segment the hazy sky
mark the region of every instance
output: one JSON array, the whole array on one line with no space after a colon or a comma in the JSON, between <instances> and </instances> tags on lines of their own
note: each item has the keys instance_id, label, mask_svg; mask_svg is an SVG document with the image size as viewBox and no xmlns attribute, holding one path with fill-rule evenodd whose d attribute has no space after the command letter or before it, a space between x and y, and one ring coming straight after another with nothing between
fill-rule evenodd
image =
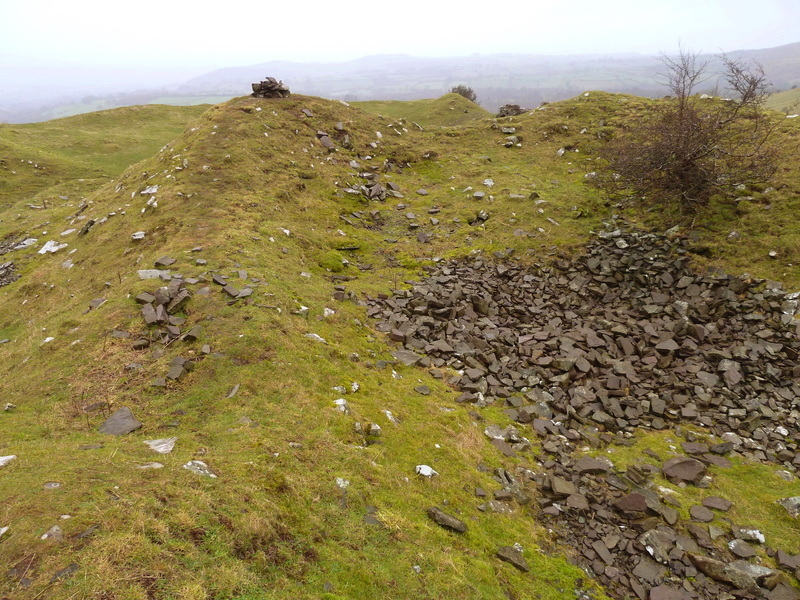
<instances>
[{"instance_id":1,"label":"hazy sky","mask_svg":"<svg viewBox=\"0 0 800 600\"><path fill-rule=\"evenodd\" d=\"M679 42L689 50L711 52L770 47L800 41L800 0L524 0L492 2L417 0L302 0L298 1L198 0L0 0L0 67L29 59L88 65L148 67L211 67L246 65L273 60L336 61L377 54L402 53L418 56L449 56L498 53L571 54L605 52L655 53L675 50Z\"/></svg>"}]
</instances>

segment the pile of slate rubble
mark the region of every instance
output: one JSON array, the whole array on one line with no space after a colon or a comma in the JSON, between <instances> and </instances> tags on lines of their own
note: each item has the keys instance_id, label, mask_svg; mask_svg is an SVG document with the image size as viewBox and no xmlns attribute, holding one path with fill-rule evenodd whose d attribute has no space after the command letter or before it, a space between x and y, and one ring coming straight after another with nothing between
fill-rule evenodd
<instances>
[{"instance_id":1,"label":"pile of slate rubble","mask_svg":"<svg viewBox=\"0 0 800 600\"><path fill-rule=\"evenodd\" d=\"M16 272L16 267L14 263L10 261L6 262L0 262L0 287L11 284L21 276Z\"/></svg>"},{"instance_id":2,"label":"pile of slate rubble","mask_svg":"<svg viewBox=\"0 0 800 600\"><path fill-rule=\"evenodd\" d=\"M268 77L257 83L252 83L252 96L262 98L288 98L290 95L290 89L282 82L272 77Z\"/></svg>"},{"instance_id":3,"label":"pile of slate rubble","mask_svg":"<svg viewBox=\"0 0 800 600\"><path fill-rule=\"evenodd\" d=\"M574 561L596 576L615 597L659 600L799 597L790 582L800 573L800 548L782 548L746 523L735 523L726 515L732 503L710 493L684 514L672 491L652 481L658 473L677 486L710 487L715 469L729 468L733 457L775 465L778 476L797 482L794 473L800 466L800 340L796 318L798 295L784 293L778 284L711 271L701 275L691 271L686 239L617 230L600 233L579 259L529 267L477 258L437 265L421 283L388 297L369 298L368 314L378 320L377 328L403 347L394 352L397 360L429 368L460 391L459 402L480 406L501 404L515 425L488 425L485 433L506 457L534 451L537 468L504 472L503 488L520 503L531 503L531 495L519 494L519 478L535 483L538 511L561 539L575 549ZM608 445L631 445L636 429L671 430L684 441L669 457L651 452L627 469L615 467L608 458L591 456ZM800 498L781 499L787 519L798 518ZM538 448L527 441L534 436L541 440Z\"/></svg>"}]
</instances>

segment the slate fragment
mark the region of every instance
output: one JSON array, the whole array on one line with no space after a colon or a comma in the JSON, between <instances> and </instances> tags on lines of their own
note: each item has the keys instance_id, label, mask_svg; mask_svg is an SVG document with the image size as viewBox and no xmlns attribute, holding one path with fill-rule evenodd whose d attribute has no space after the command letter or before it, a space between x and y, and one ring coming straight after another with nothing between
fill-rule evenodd
<instances>
[{"instance_id":1,"label":"slate fragment","mask_svg":"<svg viewBox=\"0 0 800 600\"><path fill-rule=\"evenodd\" d=\"M464 533L467 529L467 525L459 519L441 511L438 507L431 507L426 510L428 516L436 523L442 527L458 533Z\"/></svg>"},{"instance_id":2,"label":"slate fragment","mask_svg":"<svg viewBox=\"0 0 800 600\"><path fill-rule=\"evenodd\" d=\"M129 407L121 407L112 413L110 417L99 427L98 432L111 435L124 435L132 432L142 427L142 423L135 418Z\"/></svg>"}]
</instances>

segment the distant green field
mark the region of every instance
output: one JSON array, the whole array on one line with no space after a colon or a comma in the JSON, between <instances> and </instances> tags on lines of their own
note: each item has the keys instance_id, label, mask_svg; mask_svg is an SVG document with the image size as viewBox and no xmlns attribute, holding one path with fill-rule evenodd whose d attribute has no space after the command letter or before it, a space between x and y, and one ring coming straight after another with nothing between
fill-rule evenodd
<instances>
[{"instance_id":1,"label":"distant green field","mask_svg":"<svg viewBox=\"0 0 800 600\"><path fill-rule=\"evenodd\" d=\"M800 88L797 88L788 90L770 95L766 103L766 107L773 110L784 112L797 113L800 109Z\"/></svg>"}]
</instances>

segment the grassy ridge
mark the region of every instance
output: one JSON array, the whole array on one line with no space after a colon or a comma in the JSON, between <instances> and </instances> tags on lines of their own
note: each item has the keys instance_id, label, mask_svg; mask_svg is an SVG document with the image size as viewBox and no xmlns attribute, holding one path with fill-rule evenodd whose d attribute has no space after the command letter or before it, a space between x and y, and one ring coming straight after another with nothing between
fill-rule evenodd
<instances>
[{"instance_id":1,"label":"grassy ridge","mask_svg":"<svg viewBox=\"0 0 800 600\"><path fill-rule=\"evenodd\" d=\"M65 271L59 257L29 257L21 283L2 290L2 302L23 308L5 316L0 328L14 340L3 348L9 368L29 358L6 389L19 408L3 418L3 451L20 457L2 472L2 493L13 499L1 517L13 527L1 548L10 564L24 564L36 543L35 581L27 590L8 577L4 589L20 597L107 594L117 597L241 598L320 597L329 582L330 597L352 598L387 594L398 597L502 598L504 588L555 600L571 593L582 574L559 554L539 553L547 535L520 508L513 517L477 512L473 488L495 489L491 474L477 471L476 464L501 465L477 424L453 404L453 392L423 371L408 368L374 369L375 360L389 358L386 343L366 330L361 306L331 301L332 284L323 266L333 253L374 264L373 272L346 266L344 274L357 277L357 293L383 291L418 271L419 260L463 244L490 249L506 241L496 237L511 199L497 197L497 225L475 230L464 221L477 207L465 204L462 188L491 177L522 192L531 187L507 174L508 165L462 164L449 151L454 143L481 142L480 153L495 151L497 133L487 123L442 139L426 133L391 134L382 120L338 103L295 97L287 102L236 100L206 112L195 127L154 158L136 166L92 196L91 217L126 208L82 240L70 240L75 267ZM109 338L110 329L143 330L132 296L153 285L138 281L135 272L165 253L180 259L176 267L186 274L201 274L188 250L198 244L213 270L230 274L239 265L263 281L251 306L228 306L218 294L193 299L185 316L203 327L203 340L224 356L204 359L186 379L162 392L148 386L174 355L197 353L198 346L171 347L162 359L131 350L129 341ZM334 182L353 179L350 159L380 166L387 157L419 166L391 176L407 194L408 211L378 203L385 225L381 232L339 218L370 207L338 190ZM146 426L134 435L110 439L94 432L102 416L81 414L80 406L101 399L130 407ZM379 152L367 161L340 149L329 161L314 133L342 120L361 154ZM423 214L433 204L441 207L442 225L430 246L406 236L409 210ZM465 537L445 532L426 519L425 508L438 503L470 522ZM103 527L85 541L37 542L57 513L73 516L62 524L68 537L98 522ZM522 544L537 576L526 576L492 557L498 545ZM354 421L382 424L381 443L367 447L353 429ZM177 449L165 458L151 453L141 440L178 435ZM362 387L348 396L350 415L335 411L333 386L355 382ZM220 475L217 480L200 479L180 467L191 458L202 458ZM73 561L80 566L79 576L50 586L51 575ZM145 200L138 191L158 183L158 208L141 213ZM413 474L416 464L430 464L442 474L429 482ZM108 300L100 309L83 314L89 301L100 294ZM63 483L55 494L42 493L43 478ZM161 460L166 468L142 472L135 465ZM148 234L143 243L133 246L128 236L139 228ZM383 528L362 522L371 505ZM335 478L350 480L345 505ZM421 379L434 390L429 397L414 392ZM362 246L355 254L335 250L344 243ZM42 335L22 335L32 318ZM290 314L302 304L310 307L309 318ZM95 452L77 449L88 442L105 444ZM390 410L400 421L395 427L381 411ZM330 343L322 344L304 337L315 332ZM66 458L55 468L50 457L57 452ZM133 373L124 369L131 361L144 365ZM337 313L320 321L325 306ZM421 158L432 153L446 158L441 161ZM301 108L312 110L314 118L303 118ZM424 185L431 195L415 195ZM244 416L261 426L241 423ZM226 397L236 383L238 395Z\"/></svg>"},{"instance_id":2,"label":"grassy ridge","mask_svg":"<svg viewBox=\"0 0 800 600\"><path fill-rule=\"evenodd\" d=\"M417 123L423 126L432 126L437 127L463 125L471 121L491 117L490 113L478 105L455 93L450 93L435 99L407 101L380 101L382 100L354 102L353 105L371 113L388 116L393 119L404 119L410 123Z\"/></svg>"},{"instance_id":3,"label":"grassy ridge","mask_svg":"<svg viewBox=\"0 0 800 600\"><path fill-rule=\"evenodd\" d=\"M475 489L497 490L491 469L539 468L529 458L503 459L482 433L486 423L508 423L500 407L488 407L478 422L454 401L455 393L425 370L378 363L391 358L386 338L372 330L358 299L403 286L436 258L511 250L524 262L538 263L576 251L605 218L626 208L607 205L586 182L599 136L623 127L652 101L593 92L513 119L471 118L460 127L420 131L391 119L415 117L379 109L384 118L357 107L297 95L282 101L238 98L202 113L181 136L141 163L112 175L112 158L104 166L113 178L90 195L87 219L116 214L57 255L38 256L33 249L10 255L21 264L23 279L0 290L0 328L3 392L18 408L0 414L0 455L18 455L0 474L0 527L12 527L0 541L2 562L28 571L29 587L2 571L0 593L15 598L446 598L566 598L590 582L568 560L570 549L555 548L528 506L507 515L479 512ZM698 216L698 243L712 247L710 261L733 268L750 253L749 271L800 285L798 266L766 256L774 241L796 244L789 221L796 196L797 167L788 163L773 191L759 190L730 212ZM158 285L135 274L166 254L179 260L170 268L187 276L227 275L240 287L239 269L260 280L250 303L230 304L213 283L210 296L195 295L186 308L184 329L198 324L203 330L198 342L170 344L162 356L131 349L131 340L110 337L113 329L139 334L146 331L133 297ZM81 410L97 400L130 407L145 426L132 434L115 439L95 432L104 415ZM356 175L373 167L382 181L396 182L405 197L370 203L342 190L364 182ZM37 188L0 213L0 235L33 231L42 213L23 209ZM219 354L202 358L185 378L162 389L150 386L176 356L198 358L203 343ZM424 514L434 504L460 517L470 528L463 537L437 527ZM493 557L498 545L522 544L532 572L525 575ZM75 164L93 165L92 149L52 144L41 149ZM762 472L742 471L742 493L759 499L777 492L760 484ZM70 226L75 207L64 201L47 208L47 221ZM201 478L181 468L190 459L206 461L219 478ZM173 453L156 455L142 441L178 436ZM505 149L498 125L516 127L523 146ZM760 214L786 229L764 240L756 229ZM652 211L637 216L661 229L675 224L668 213ZM368 445L354 423L379 423L384 433ZM63 542L38 538L56 522L65 530ZM320 129L332 135L338 150L328 154L316 137ZM414 475L415 465L430 464L441 475L429 480ZM355 148L345 150L333 132L341 122ZM355 301L332 300L335 284L345 284ZM143 188L158 184L157 208L147 206ZM75 562L74 576L53 582L53 574ZM737 245L725 237L732 225L747 233ZM467 224L480 209L490 216L482 226ZM427 122L446 125L450 107ZM350 414L336 410L334 399L346 398ZM800 128L788 119L785 134L791 140ZM137 469L151 460L165 464L161 470ZM107 300L99 309L86 310L98 296ZM133 243L129 234L142 230L146 239ZM431 236L429 244L416 240L420 229ZM422 383L432 389L429 396L414 391ZM101 526L87 537L74 537L94 525ZM49 480L62 484L58 489L42 489ZM364 522L371 511L382 525Z\"/></svg>"},{"instance_id":4,"label":"grassy ridge","mask_svg":"<svg viewBox=\"0 0 800 600\"><path fill-rule=\"evenodd\" d=\"M150 156L166 143L184 130L187 122L204 112L209 107L134 106L87 114L40 123L20 125L0 125L0 207L15 205L18 211L28 203L40 205L59 203L59 196L79 196L87 194L109 179L118 175L131 164Z\"/></svg>"}]
</instances>

